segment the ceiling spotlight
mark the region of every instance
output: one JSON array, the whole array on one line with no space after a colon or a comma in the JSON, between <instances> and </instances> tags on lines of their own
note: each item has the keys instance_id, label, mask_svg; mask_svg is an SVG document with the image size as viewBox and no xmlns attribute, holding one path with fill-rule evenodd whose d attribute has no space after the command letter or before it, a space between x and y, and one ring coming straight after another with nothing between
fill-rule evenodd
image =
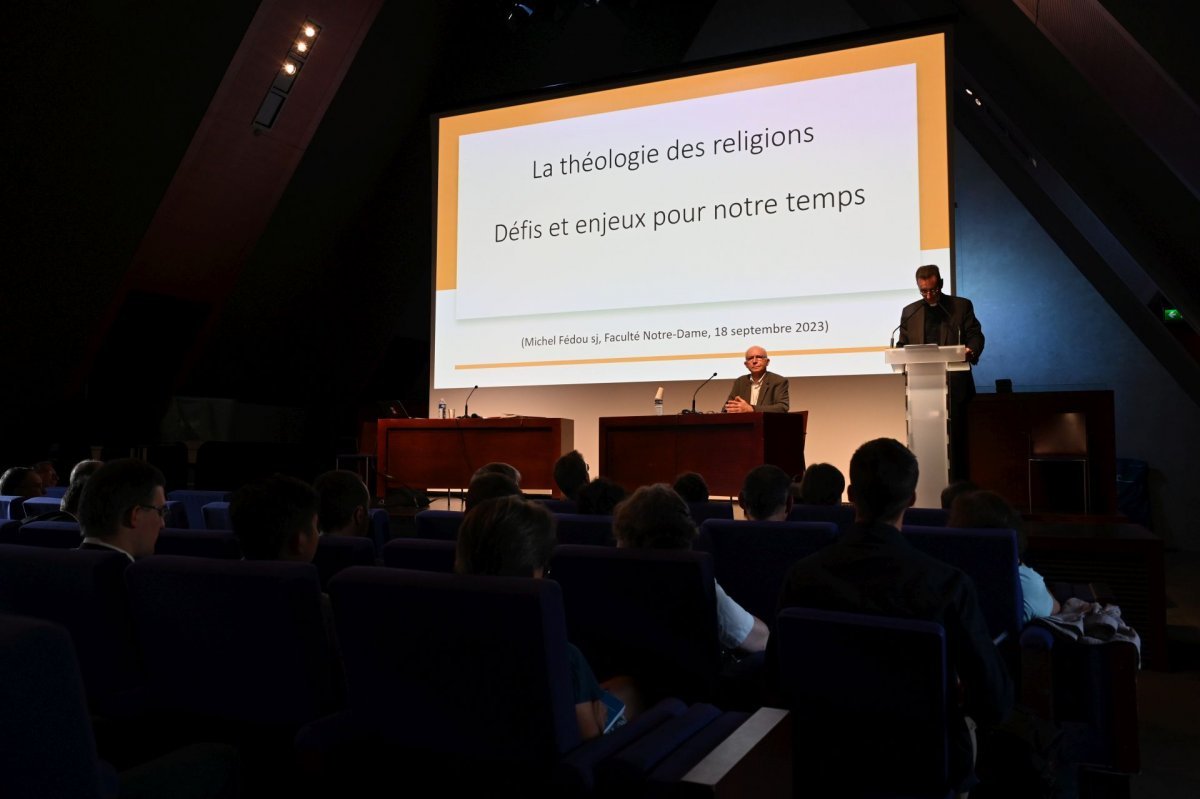
<instances>
[{"instance_id":1,"label":"ceiling spotlight","mask_svg":"<svg viewBox=\"0 0 1200 799\"><path fill-rule=\"evenodd\" d=\"M976 105L981 107L982 105L982 101L978 98L974 98L976 99L974 101Z\"/></svg>"},{"instance_id":2,"label":"ceiling spotlight","mask_svg":"<svg viewBox=\"0 0 1200 799\"><path fill-rule=\"evenodd\" d=\"M316 28L312 25L307 25L303 28L303 32L305 36L311 38L316 35Z\"/></svg>"},{"instance_id":3,"label":"ceiling spotlight","mask_svg":"<svg viewBox=\"0 0 1200 799\"><path fill-rule=\"evenodd\" d=\"M973 92L968 88L966 88L965 91L967 95L973 96Z\"/></svg>"},{"instance_id":4,"label":"ceiling spotlight","mask_svg":"<svg viewBox=\"0 0 1200 799\"><path fill-rule=\"evenodd\" d=\"M291 62L285 62L283 69L284 72L289 75L294 75L296 72L296 65Z\"/></svg>"},{"instance_id":5,"label":"ceiling spotlight","mask_svg":"<svg viewBox=\"0 0 1200 799\"><path fill-rule=\"evenodd\" d=\"M308 49L308 44L303 41L297 41L295 45L296 51L300 53L305 53Z\"/></svg>"}]
</instances>

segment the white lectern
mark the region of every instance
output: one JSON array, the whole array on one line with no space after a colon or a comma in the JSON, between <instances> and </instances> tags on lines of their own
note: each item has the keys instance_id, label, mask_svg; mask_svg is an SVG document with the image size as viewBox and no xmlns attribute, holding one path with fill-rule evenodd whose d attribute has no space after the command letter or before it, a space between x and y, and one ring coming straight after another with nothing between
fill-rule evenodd
<instances>
[{"instance_id":1,"label":"white lectern","mask_svg":"<svg viewBox=\"0 0 1200 799\"><path fill-rule=\"evenodd\" d=\"M966 361L966 349L964 345L942 346L922 344L887 350L883 359L897 372L903 371L906 375L906 384L908 445L918 459L920 471L916 503L918 507L940 507L940 493L949 481L949 415L947 371L968 371L971 367Z\"/></svg>"}]
</instances>

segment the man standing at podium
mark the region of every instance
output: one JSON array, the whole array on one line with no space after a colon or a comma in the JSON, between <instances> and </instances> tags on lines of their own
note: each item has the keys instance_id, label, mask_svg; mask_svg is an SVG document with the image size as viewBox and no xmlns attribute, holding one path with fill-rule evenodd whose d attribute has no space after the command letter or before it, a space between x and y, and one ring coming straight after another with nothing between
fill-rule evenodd
<instances>
[{"instance_id":1,"label":"man standing at podium","mask_svg":"<svg viewBox=\"0 0 1200 799\"><path fill-rule=\"evenodd\" d=\"M943 281L937 265L925 265L916 269L916 282L922 299L908 305L902 311L899 336L896 344L901 347L911 344L936 344L940 346L965 345L968 364L977 364L984 347L984 336L969 299L942 294ZM961 479L967 477L966 405L976 393L972 373L968 370L949 372L949 394L951 459L950 468L952 478Z\"/></svg>"},{"instance_id":2,"label":"man standing at podium","mask_svg":"<svg viewBox=\"0 0 1200 799\"><path fill-rule=\"evenodd\" d=\"M736 378L723 410L730 413L753 412L777 412L786 413L789 409L789 380L766 370L770 360L765 350L757 346L752 346L745 352L745 365L750 374Z\"/></svg>"}]
</instances>

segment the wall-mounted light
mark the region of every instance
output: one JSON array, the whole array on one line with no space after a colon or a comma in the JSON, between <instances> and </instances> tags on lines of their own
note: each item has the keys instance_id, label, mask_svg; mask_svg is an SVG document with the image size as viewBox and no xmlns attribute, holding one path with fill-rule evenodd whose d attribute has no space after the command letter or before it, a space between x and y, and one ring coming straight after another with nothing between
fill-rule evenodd
<instances>
[{"instance_id":1,"label":"wall-mounted light","mask_svg":"<svg viewBox=\"0 0 1200 799\"><path fill-rule=\"evenodd\" d=\"M270 128L274 123L285 101L312 52L323 27L308 18L294 37L285 56L280 63L267 94L254 117L253 123L256 128Z\"/></svg>"}]
</instances>

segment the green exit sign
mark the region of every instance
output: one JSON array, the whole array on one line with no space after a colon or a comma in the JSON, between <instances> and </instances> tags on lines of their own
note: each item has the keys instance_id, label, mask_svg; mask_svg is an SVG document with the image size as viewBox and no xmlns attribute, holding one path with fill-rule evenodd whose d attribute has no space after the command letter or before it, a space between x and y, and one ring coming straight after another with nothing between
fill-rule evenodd
<instances>
[{"instance_id":1,"label":"green exit sign","mask_svg":"<svg viewBox=\"0 0 1200 799\"><path fill-rule=\"evenodd\" d=\"M1183 316L1180 310L1176 308L1164 308L1162 312L1163 320L1165 322L1172 323L1183 322Z\"/></svg>"}]
</instances>

